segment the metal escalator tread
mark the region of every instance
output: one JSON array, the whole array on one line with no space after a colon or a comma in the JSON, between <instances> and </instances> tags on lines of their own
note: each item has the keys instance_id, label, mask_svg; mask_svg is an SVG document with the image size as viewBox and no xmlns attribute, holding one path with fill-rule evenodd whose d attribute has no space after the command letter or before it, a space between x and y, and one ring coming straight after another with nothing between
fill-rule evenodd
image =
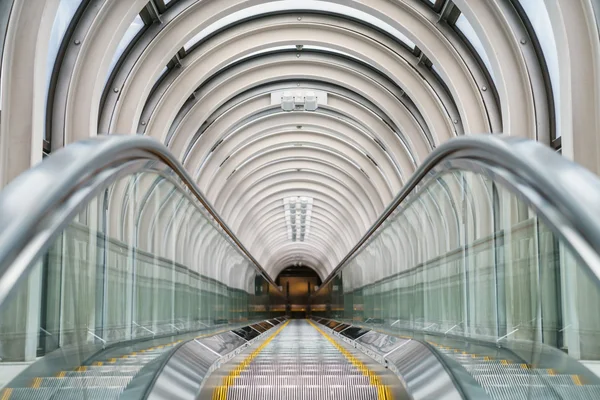
<instances>
[{"instance_id":1,"label":"metal escalator tread","mask_svg":"<svg viewBox=\"0 0 600 400\"><path fill-rule=\"evenodd\" d=\"M138 373L140 368L136 365L134 368L128 367L119 368L115 368L99 369L102 367L95 369L89 369L83 372L75 371L66 371L64 375L66 377L83 377L98 376L102 377L107 376L115 376L115 372L120 376L134 376Z\"/></svg>"},{"instance_id":2,"label":"metal escalator tread","mask_svg":"<svg viewBox=\"0 0 600 400\"><path fill-rule=\"evenodd\" d=\"M110 357L96 361L91 365L80 366L70 371L62 371L56 376L35 377L29 387L7 388L0 390L0 400L78 400L82 399L91 400L117 400L130 382L143 366L180 342L173 342L167 344L150 348L145 350L133 352L117 357Z\"/></svg>"},{"instance_id":3,"label":"metal escalator tread","mask_svg":"<svg viewBox=\"0 0 600 400\"><path fill-rule=\"evenodd\" d=\"M431 343L442 353L460 363L474 378L489 395L493 400L530 400L537 399L541 400L582 399L600 399L600 386L584 384L578 375L559 374L553 369L532 368L530 365L513 363L507 360L497 360L489 357L470 354L435 343Z\"/></svg>"},{"instance_id":4,"label":"metal escalator tread","mask_svg":"<svg viewBox=\"0 0 600 400\"><path fill-rule=\"evenodd\" d=\"M116 376L86 376L82 377L53 377L35 378L40 380L39 384L35 384L37 388L47 387L66 388L88 388L92 387L115 388L124 387L129 383L132 378L131 376L126 377Z\"/></svg>"},{"instance_id":5,"label":"metal escalator tread","mask_svg":"<svg viewBox=\"0 0 600 400\"><path fill-rule=\"evenodd\" d=\"M67 388L63 389L57 388L41 388L37 389L33 388L13 388L9 398L11 400L44 400L48 399L55 400L79 400L83 399L90 400L117 400L122 392L122 388L90 388L86 389L76 388Z\"/></svg>"},{"instance_id":6,"label":"metal escalator tread","mask_svg":"<svg viewBox=\"0 0 600 400\"><path fill-rule=\"evenodd\" d=\"M263 400L278 399L298 400L303 399L357 399L372 400L393 398L390 389L364 364L313 324L303 320L294 320L277 327L274 333L223 378L221 385L214 389L212 400L238 399L242 400L259 399Z\"/></svg>"},{"instance_id":7,"label":"metal escalator tread","mask_svg":"<svg viewBox=\"0 0 600 400\"><path fill-rule=\"evenodd\" d=\"M250 399L273 400L279 400L283 399L290 400L307 400L354 399L358 400L367 399L378 399L378 391L376 387L363 385L347 387L342 386L326 387L313 387L291 386L278 387L268 386L256 386L248 387L238 386L230 388L226 398L230 400L246 400Z\"/></svg>"}]
</instances>

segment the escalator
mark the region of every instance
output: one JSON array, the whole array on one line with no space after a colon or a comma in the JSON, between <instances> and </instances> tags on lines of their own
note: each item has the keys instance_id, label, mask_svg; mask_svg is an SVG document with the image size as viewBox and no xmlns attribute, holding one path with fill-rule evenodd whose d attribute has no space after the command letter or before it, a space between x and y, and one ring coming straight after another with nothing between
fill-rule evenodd
<instances>
[{"instance_id":1,"label":"escalator","mask_svg":"<svg viewBox=\"0 0 600 400\"><path fill-rule=\"evenodd\" d=\"M471 374L492 399L512 399L525 398L548 399L575 399L600 398L600 385L588 381L580 375L559 373L549 364L546 369L539 365L533 366L520 360L502 359L470 353L438 344L438 350L443 354L456 361Z\"/></svg>"},{"instance_id":2,"label":"escalator","mask_svg":"<svg viewBox=\"0 0 600 400\"><path fill-rule=\"evenodd\" d=\"M380 365L367 361L355 350L344 345L331 337L310 321L302 320L291 320L258 347L230 362L229 368L223 368L211 377L200 397L218 399L288 399L292 400L307 399L357 399L388 400L394 398L400 399L402 394L399 380ZM395 397L393 391L400 392Z\"/></svg>"},{"instance_id":3,"label":"escalator","mask_svg":"<svg viewBox=\"0 0 600 400\"><path fill-rule=\"evenodd\" d=\"M432 153L430 168L421 168L371 230L342 261L310 301L314 316L399 338L407 343L418 343L431 348L453 376L467 398L518 399L569 399L599 398L600 320L596 305L600 302L599 271L600 232L597 209L600 204L600 188L597 177L537 144L524 140L494 137L452 140ZM393 366L401 352L386 356L369 344L366 349L383 363ZM469 393L475 387L479 394Z\"/></svg>"},{"instance_id":4,"label":"escalator","mask_svg":"<svg viewBox=\"0 0 600 400\"><path fill-rule=\"evenodd\" d=\"M84 398L91 399L118 399L121 394L143 367L159 358L178 343L174 342L124 354L105 354L87 365L83 365L67 371L61 371L51 376L38 376L10 383L10 388L4 389L2 398L15 400L26 399L80 399Z\"/></svg>"},{"instance_id":5,"label":"escalator","mask_svg":"<svg viewBox=\"0 0 600 400\"><path fill-rule=\"evenodd\" d=\"M249 399L256 398L473 399L599 399L600 381L594 369L600 362L600 281L600 185L597 178L537 143L497 136L462 137L437 148L422 165L390 206L310 298L310 320L287 320L284 294L203 197L190 176L162 145L141 136L112 136L71 144L12 182L0 194L0 380L0 399Z\"/></svg>"}]
</instances>

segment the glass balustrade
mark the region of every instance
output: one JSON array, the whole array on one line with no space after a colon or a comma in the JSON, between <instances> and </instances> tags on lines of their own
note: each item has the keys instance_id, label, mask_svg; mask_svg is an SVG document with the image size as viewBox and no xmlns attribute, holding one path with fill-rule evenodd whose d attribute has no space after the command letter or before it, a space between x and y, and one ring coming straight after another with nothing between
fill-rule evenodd
<instances>
[{"instance_id":1,"label":"glass balustrade","mask_svg":"<svg viewBox=\"0 0 600 400\"><path fill-rule=\"evenodd\" d=\"M37 259L31 273L19 283L0 307L0 357L2 363L31 363L43 356L46 367L60 371L78 366L95 353L113 345L176 335L209 333L282 315L285 308L283 295L265 279L256 267L238 248L176 174L155 161L141 171L123 176L104 188L78 212L75 218L67 223L43 256Z\"/></svg>"},{"instance_id":2,"label":"glass balustrade","mask_svg":"<svg viewBox=\"0 0 600 400\"><path fill-rule=\"evenodd\" d=\"M509 359L535 371L539 368L568 376L583 376L582 380L597 384L598 378L573 360L579 360L585 365L600 359L600 292L597 278L560 236L550 226L547 217L528 206L524 196L492 174L475 169L471 170L452 169L431 174L414 189L362 247L312 299L313 314L413 338L462 353Z\"/></svg>"}]
</instances>

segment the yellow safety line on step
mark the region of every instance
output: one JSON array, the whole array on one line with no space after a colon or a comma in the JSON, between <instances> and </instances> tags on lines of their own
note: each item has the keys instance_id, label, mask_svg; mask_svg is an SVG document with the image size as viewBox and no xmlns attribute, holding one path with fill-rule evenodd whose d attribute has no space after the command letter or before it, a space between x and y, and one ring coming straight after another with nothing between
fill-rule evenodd
<instances>
[{"instance_id":1,"label":"yellow safety line on step","mask_svg":"<svg viewBox=\"0 0 600 400\"><path fill-rule=\"evenodd\" d=\"M579 376L577 375L572 375L571 377L575 385L580 386L582 386L582 382Z\"/></svg>"},{"instance_id":2,"label":"yellow safety line on step","mask_svg":"<svg viewBox=\"0 0 600 400\"><path fill-rule=\"evenodd\" d=\"M236 379L271 341L284 329L289 322L288 320L257 348L251 353L234 369L225 377L224 377L221 385L215 388L212 399L215 400L226 400L229 387L234 385Z\"/></svg>"},{"instance_id":3,"label":"yellow safety line on step","mask_svg":"<svg viewBox=\"0 0 600 400\"><path fill-rule=\"evenodd\" d=\"M369 378L370 385L377 387L378 400L391 400L393 397L389 386L382 383L380 377L374 372L368 368L368 367L345 348L338 343L323 331L316 325L312 321L308 320L308 322L332 344L336 347L336 349L342 353L351 364Z\"/></svg>"},{"instance_id":4,"label":"yellow safety line on step","mask_svg":"<svg viewBox=\"0 0 600 400\"><path fill-rule=\"evenodd\" d=\"M11 397L13 390L12 388L5 388L2 393L2 398L1 396L0 400L7 400Z\"/></svg>"},{"instance_id":5,"label":"yellow safety line on step","mask_svg":"<svg viewBox=\"0 0 600 400\"><path fill-rule=\"evenodd\" d=\"M33 388L40 388L42 382L42 378L38 377L35 377L31 386Z\"/></svg>"}]
</instances>

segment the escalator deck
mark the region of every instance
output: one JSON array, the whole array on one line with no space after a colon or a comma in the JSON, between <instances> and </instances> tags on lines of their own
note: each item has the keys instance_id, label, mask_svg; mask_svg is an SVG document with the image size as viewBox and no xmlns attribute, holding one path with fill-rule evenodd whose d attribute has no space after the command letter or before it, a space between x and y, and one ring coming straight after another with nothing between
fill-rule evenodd
<instances>
[{"instance_id":1,"label":"escalator deck","mask_svg":"<svg viewBox=\"0 0 600 400\"><path fill-rule=\"evenodd\" d=\"M400 383L391 373L387 374L385 370L374 372L378 365L371 365L354 350L349 348L332 338L311 322L303 320L293 320L286 323L252 352L232 361L233 368L219 376L220 384L212 389L212 400L237 399L290 399L362 399L360 400L393 399L394 380Z\"/></svg>"}]
</instances>

